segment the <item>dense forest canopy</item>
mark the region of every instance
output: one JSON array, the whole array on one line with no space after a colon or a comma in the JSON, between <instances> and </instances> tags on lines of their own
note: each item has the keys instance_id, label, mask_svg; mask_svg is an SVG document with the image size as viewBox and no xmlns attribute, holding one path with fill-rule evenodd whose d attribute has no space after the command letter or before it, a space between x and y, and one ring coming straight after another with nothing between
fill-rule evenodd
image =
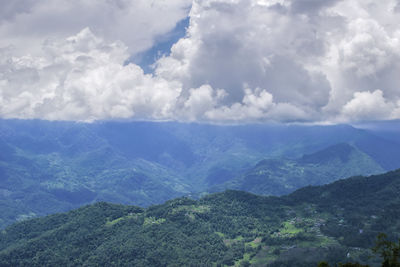
<instances>
[{"instance_id":1,"label":"dense forest canopy","mask_svg":"<svg viewBox=\"0 0 400 267\"><path fill-rule=\"evenodd\" d=\"M400 237L400 216L398 211L400 207L400 170L381 175L344 179L328 185L303 188L287 196L279 197L263 197L240 191L229 191L209 195L197 200L186 198L178 198L159 205L143 208L105 203L101 202L66 213L52 215L22 222L7 227L0 235L0 265L25 266L61 265L65 266L84 265L88 266L103 265L113 266L124 265L149 266L237 265L248 266L315 266L322 261L332 264L351 261L378 267L382 259L374 256L370 248L374 247L378 233L386 233L392 242Z\"/></svg>"}]
</instances>

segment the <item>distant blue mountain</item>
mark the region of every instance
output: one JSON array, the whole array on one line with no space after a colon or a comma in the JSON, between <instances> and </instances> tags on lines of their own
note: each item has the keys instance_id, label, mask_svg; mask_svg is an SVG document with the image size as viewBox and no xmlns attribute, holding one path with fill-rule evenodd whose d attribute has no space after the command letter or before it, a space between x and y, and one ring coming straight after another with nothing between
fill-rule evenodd
<instances>
[{"instance_id":1,"label":"distant blue mountain","mask_svg":"<svg viewBox=\"0 0 400 267\"><path fill-rule=\"evenodd\" d=\"M271 172L274 178L285 165L307 166L308 174L302 176L301 183L294 183L281 179L278 184L272 183L259 186L257 194L280 194L292 191L304 185L330 182L345 175L370 174L400 168L400 144L393 140L377 134L373 131L360 129L345 125L320 126L282 125L247 125L225 126L189 123L165 122L100 122L94 123L54 122L35 120L0 120L0 207L3 212L0 218L0 227L16 220L72 209L88 203L103 201L146 206L184 195L198 195L221 186L237 188L238 184L244 184L240 188L252 191L253 186L264 179L260 176L256 179L242 179L249 173L260 167ZM331 175L333 168L344 170L336 175ZM338 156L339 161L329 160ZM280 190L281 186L286 187L284 191Z\"/></svg>"},{"instance_id":2,"label":"distant blue mountain","mask_svg":"<svg viewBox=\"0 0 400 267\"><path fill-rule=\"evenodd\" d=\"M384 169L368 155L353 146L346 143L339 143L314 153L304 155L297 159L278 158L274 159L266 159L261 161L253 168L241 175L220 185L211 188L211 192L221 191L225 189L236 189L263 195L282 195L290 193L299 188L310 185L320 185L329 183L339 179L361 174L370 175L384 172Z\"/></svg>"}]
</instances>

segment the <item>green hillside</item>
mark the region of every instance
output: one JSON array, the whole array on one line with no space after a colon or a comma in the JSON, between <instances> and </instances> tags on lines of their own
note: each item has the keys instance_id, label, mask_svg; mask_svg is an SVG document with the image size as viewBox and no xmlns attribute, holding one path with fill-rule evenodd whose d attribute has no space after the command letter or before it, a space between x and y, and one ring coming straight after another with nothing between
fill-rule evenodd
<instances>
[{"instance_id":1,"label":"green hillside","mask_svg":"<svg viewBox=\"0 0 400 267\"><path fill-rule=\"evenodd\" d=\"M281 195L290 193L299 188L309 185L320 185L329 183L337 180L343 178L362 174L367 175L382 173L385 171L369 156L352 145L341 143L329 147L311 154L305 155L297 159L290 159L280 158L263 160L244 174L219 186L215 186L212 191L220 191L223 189L236 189L263 195Z\"/></svg>"},{"instance_id":2,"label":"green hillside","mask_svg":"<svg viewBox=\"0 0 400 267\"><path fill-rule=\"evenodd\" d=\"M0 216L0 229L13 222L31 217L40 216L57 212L66 211L96 201L107 201L125 204L135 203L142 206L161 203L169 199L181 196L189 192L189 186L160 164L140 159L128 159L110 147L104 144L96 144L98 147L70 155L66 152L58 150L50 153L37 153L11 145L7 145L8 152L6 158L0 160L0 205L2 212Z\"/></svg>"},{"instance_id":3,"label":"green hillside","mask_svg":"<svg viewBox=\"0 0 400 267\"><path fill-rule=\"evenodd\" d=\"M229 191L209 195L197 201L186 198L180 198L155 206L144 209L132 206L109 204L103 202L88 206L69 212L26 221L15 224L2 231L0 235L0 266L75 266L79 265L92 266L230 266L316 266L317 261L326 260L332 264L341 261L357 261L377 266L381 259L373 258L368 248L372 247L378 233L385 232L392 238L400 238L400 170L380 175L365 177L355 177L338 181L328 185L304 188L284 197L262 197L239 191Z\"/></svg>"},{"instance_id":4,"label":"green hillside","mask_svg":"<svg viewBox=\"0 0 400 267\"><path fill-rule=\"evenodd\" d=\"M145 207L183 196L197 196L207 192L219 192L228 189L242 190L265 195L280 195L289 193L303 186L322 184L353 175L366 175L384 172L400 166L400 145L377 136L367 131L344 125L321 126L271 125L249 125L223 126L202 124L134 122L104 122L94 123L54 122L35 120L0 120L0 229L14 222L34 217L66 211L100 201L134 205Z\"/></svg>"}]
</instances>

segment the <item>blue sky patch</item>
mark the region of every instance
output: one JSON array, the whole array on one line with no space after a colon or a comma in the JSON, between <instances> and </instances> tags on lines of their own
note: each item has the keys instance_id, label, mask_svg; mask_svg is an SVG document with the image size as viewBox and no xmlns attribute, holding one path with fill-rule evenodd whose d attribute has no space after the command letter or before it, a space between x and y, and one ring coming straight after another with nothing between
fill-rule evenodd
<instances>
[{"instance_id":1,"label":"blue sky patch","mask_svg":"<svg viewBox=\"0 0 400 267\"><path fill-rule=\"evenodd\" d=\"M180 39L184 37L186 33L186 30L189 25L190 18L188 17L177 23L174 29L170 32L164 35L157 37L154 45L149 49L141 53L137 54L133 56L127 60L126 64L134 63L140 66L146 74L153 73L154 69L153 70L152 66L157 60L163 56L167 56L170 54L172 46Z\"/></svg>"}]
</instances>

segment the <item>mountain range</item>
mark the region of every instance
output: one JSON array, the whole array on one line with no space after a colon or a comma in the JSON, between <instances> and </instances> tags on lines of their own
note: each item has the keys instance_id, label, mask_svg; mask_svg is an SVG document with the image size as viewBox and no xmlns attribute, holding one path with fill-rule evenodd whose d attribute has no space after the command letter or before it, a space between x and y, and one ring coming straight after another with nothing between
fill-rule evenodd
<instances>
[{"instance_id":1,"label":"mountain range","mask_svg":"<svg viewBox=\"0 0 400 267\"><path fill-rule=\"evenodd\" d=\"M2 211L0 218L0 227L32 217L70 210L87 204L104 201L145 207L182 196L197 198L211 192L218 192L227 189L243 190L263 195L277 195L287 194L303 186L325 184L341 178L356 175L369 175L400 168L400 145L392 135L369 129L360 129L347 125L317 126L287 125L213 125L170 122L103 122L93 123L55 122L35 120L0 120L0 207Z\"/></svg>"}]
</instances>

